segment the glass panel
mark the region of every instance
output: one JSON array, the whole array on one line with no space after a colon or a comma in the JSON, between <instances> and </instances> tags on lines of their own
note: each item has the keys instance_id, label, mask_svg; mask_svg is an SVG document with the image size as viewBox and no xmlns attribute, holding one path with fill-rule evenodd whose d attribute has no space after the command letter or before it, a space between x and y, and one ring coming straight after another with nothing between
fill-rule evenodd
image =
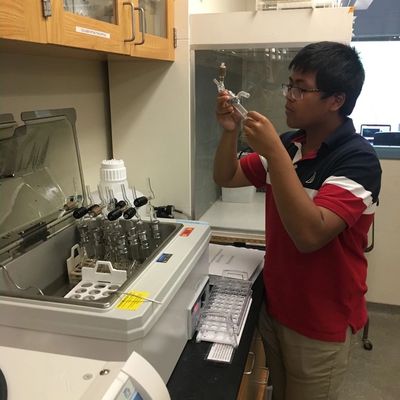
<instances>
[{"instance_id":1,"label":"glass panel","mask_svg":"<svg viewBox=\"0 0 400 400\"><path fill-rule=\"evenodd\" d=\"M362 91L357 101L357 104L351 116L356 130L370 142L375 148L380 158L389 158L399 159L400 155L400 128L397 97L399 85L393 83L393 79L397 75L398 65L398 56L400 49L400 41L394 40L388 41L354 41L351 44L359 53L363 63L366 77ZM384 75L377 70L381 66L386 66Z\"/></svg>"},{"instance_id":2,"label":"glass panel","mask_svg":"<svg viewBox=\"0 0 400 400\"><path fill-rule=\"evenodd\" d=\"M114 24L116 23L116 0L64 0L64 10L75 14Z\"/></svg>"},{"instance_id":3,"label":"glass panel","mask_svg":"<svg viewBox=\"0 0 400 400\"><path fill-rule=\"evenodd\" d=\"M139 0L139 6L145 10L145 14L146 28L145 32L149 34L157 36L167 38L166 4L166 0ZM142 26L140 31L143 31Z\"/></svg>"},{"instance_id":4,"label":"glass panel","mask_svg":"<svg viewBox=\"0 0 400 400\"><path fill-rule=\"evenodd\" d=\"M42 111L23 113L23 119L27 116L25 124L16 128L12 135L0 141L0 196L2 204L0 211L0 249L21 237L21 232L27 232L33 228L39 228L60 218L65 214L63 210L69 199L82 199L82 183L74 131L75 113L71 108L66 110Z\"/></svg>"},{"instance_id":5,"label":"glass panel","mask_svg":"<svg viewBox=\"0 0 400 400\"><path fill-rule=\"evenodd\" d=\"M242 98L241 102L247 110L255 110L265 115L272 121L278 132L283 133L289 129L286 124L285 109L285 100L282 94L281 84L287 82L289 74L288 65L299 49L277 48L269 48L265 49L205 50L195 51L195 178L195 200L194 211L196 219L200 218L221 196L221 188L213 182L213 160L220 135L220 128L215 118L215 107L217 88L213 82L213 78L218 78L218 67L223 61L226 65L226 72L225 87L235 93L242 90L251 94L249 99ZM243 135L239 136L238 153L251 151L244 139Z\"/></svg>"}]
</instances>

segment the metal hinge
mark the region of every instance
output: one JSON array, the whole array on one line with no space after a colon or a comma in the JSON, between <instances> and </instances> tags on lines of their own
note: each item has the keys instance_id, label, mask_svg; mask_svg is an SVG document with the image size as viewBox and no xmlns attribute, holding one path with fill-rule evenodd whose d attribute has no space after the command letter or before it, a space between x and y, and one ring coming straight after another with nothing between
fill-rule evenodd
<instances>
[{"instance_id":1,"label":"metal hinge","mask_svg":"<svg viewBox=\"0 0 400 400\"><path fill-rule=\"evenodd\" d=\"M48 17L52 15L51 4L51 0L42 0L42 7L43 15L44 17Z\"/></svg>"},{"instance_id":2,"label":"metal hinge","mask_svg":"<svg viewBox=\"0 0 400 400\"><path fill-rule=\"evenodd\" d=\"M174 48L177 48L177 30L174 26L173 31L173 44Z\"/></svg>"}]
</instances>

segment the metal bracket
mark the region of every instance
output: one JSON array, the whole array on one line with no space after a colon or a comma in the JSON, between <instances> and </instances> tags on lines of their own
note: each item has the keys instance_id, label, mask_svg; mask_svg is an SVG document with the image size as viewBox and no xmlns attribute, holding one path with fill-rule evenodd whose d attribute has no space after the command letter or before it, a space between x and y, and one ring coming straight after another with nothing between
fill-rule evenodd
<instances>
[{"instance_id":1,"label":"metal bracket","mask_svg":"<svg viewBox=\"0 0 400 400\"><path fill-rule=\"evenodd\" d=\"M45 18L51 16L52 16L51 1L52 0L42 0L42 9L43 15Z\"/></svg>"}]
</instances>

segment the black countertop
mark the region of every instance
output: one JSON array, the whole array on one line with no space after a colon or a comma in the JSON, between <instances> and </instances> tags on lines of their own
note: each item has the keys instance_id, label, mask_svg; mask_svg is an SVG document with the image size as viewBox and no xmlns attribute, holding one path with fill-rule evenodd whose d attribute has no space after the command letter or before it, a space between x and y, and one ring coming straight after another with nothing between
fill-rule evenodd
<instances>
[{"instance_id":1,"label":"black countertop","mask_svg":"<svg viewBox=\"0 0 400 400\"><path fill-rule=\"evenodd\" d=\"M195 338L188 341L174 370L167 384L168 389L172 400L235 400L237 397L254 331L257 323L260 308L263 296L263 282L261 273L253 285L252 302L246 323L239 346L235 350L231 364L209 361L205 359L211 347L211 343L207 342L196 343Z\"/></svg>"}]
</instances>

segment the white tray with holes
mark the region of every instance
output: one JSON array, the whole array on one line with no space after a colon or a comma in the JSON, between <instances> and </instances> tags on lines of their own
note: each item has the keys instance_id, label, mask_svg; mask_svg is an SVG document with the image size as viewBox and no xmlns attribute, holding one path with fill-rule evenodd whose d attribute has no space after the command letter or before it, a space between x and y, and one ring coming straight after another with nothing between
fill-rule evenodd
<instances>
[{"instance_id":1,"label":"white tray with holes","mask_svg":"<svg viewBox=\"0 0 400 400\"><path fill-rule=\"evenodd\" d=\"M117 270L112 267L112 263L108 261L97 261L94 268L88 267L82 267L82 280L70 291L63 297L67 298L91 301L107 297L117 291L126 280L127 278L127 272L124 270Z\"/></svg>"}]
</instances>

